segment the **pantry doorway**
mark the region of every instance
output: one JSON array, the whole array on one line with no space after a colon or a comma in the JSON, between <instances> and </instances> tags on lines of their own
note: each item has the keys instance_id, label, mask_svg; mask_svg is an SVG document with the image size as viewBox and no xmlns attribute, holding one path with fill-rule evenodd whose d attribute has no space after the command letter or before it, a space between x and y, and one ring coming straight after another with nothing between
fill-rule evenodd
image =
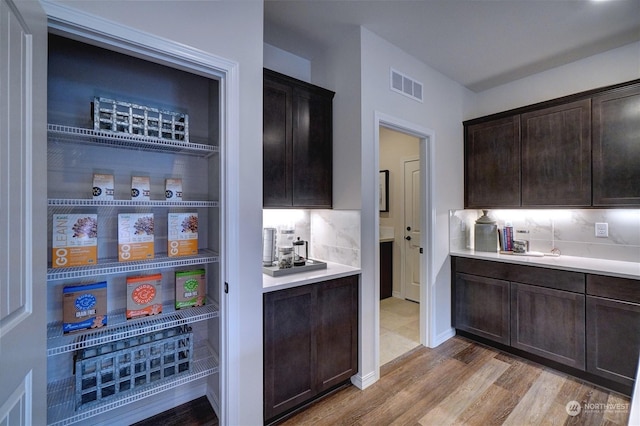
<instances>
[{"instance_id":1,"label":"pantry doorway","mask_svg":"<svg viewBox=\"0 0 640 426\"><path fill-rule=\"evenodd\" d=\"M379 170L380 129L387 129L413 136L419 139L419 179L418 183L420 188L419 225L420 230L418 251L419 255L419 279L420 283L419 300L419 332L420 344L427 346L433 346L434 333L432 329L434 325L433 316L435 309L433 305L434 298L432 285L435 280L433 276L433 234L435 215L432 210L433 203L432 199L434 192L432 186L434 181L433 176L434 168L433 164L435 136L433 131L401 119L377 112L375 116L375 131L376 157L375 167ZM405 238L405 229L395 231L395 238ZM376 215L375 226L378 237L380 230L380 218ZM380 307L378 303L375 317L380 319ZM378 246L376 258L378 267L380 259ZM379 334L376 336L378 349L380 343ZM375 195L378 200L380 195L378 189ZM376 285L379 290L379 273ZM380 361L379 352L376 360Z\"/></svg>"}]
</instances>

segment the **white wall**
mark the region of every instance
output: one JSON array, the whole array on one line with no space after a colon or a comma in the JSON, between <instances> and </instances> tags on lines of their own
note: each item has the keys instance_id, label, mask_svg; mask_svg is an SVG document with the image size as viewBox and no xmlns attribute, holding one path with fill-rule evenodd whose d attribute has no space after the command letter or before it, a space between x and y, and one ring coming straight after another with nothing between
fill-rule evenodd
<instances>
[{"instance_id":1,"label":"white wall","mask_svg":"<svg viewBox=\"0 0 640 426\"><path fill-rule=\"evenodd\" d=\"M360 40L360 32L357 28L348 35L344 37L341 43L324 52L319 52L314 55L315 59L312 63L312 82L335 92L333 103L333 209L359 210L361 206L361 181L360 177L361 159L361 121L360 117L362 92L361 79Z\"/></svg>"},{"instance_id":2,"label":"white wall","mask_svg":"<svg viewBox=\"0 0 640 426\"><path fill-rule=\"evenodd\" d=\"M262 173L262 90L263 46L263 0L246 0L241 2L226 0L212 2L194 1L93 1L75 0L56 2L77 10L93 14L125 26L178 42L239 64L239 133L237 150L242 153L242 161L227 171L238 184L232 190L237 197L239 216L230 218L231 224L228 238L236 242L242 241L242 252L226 253L227 258L261 259L262 186L254 178ZM237 425L262 424L262 277L260 262L242 262L241 267L230 271L229 311L230 355L227 366L229 407L228 423Z\"/></svg>"},{"instance_id":3,"label":"white wall","mask_svg":"<svg viewBox=\"0 0 640 426\"><path fill-rule=\"evenodd\" d=\"M629 81L640 78L640 41L624 46L528 77L470 96L464 112L465 120L532 104L580 92L610 85Z\"/></svg>"},{"instance_id":4,"label":"white wall","mask_svg":"<svg viewBox=\"0 0 640 426\"><path fill-rule=\"evenodd\" d=\"M289 76L306 82L311 82L311 62L308 60L266 43L264 43L264 68L272 70Z\"/></svg>"},{"instance_id":5,"label":"white wall","mask_svg":"<svg viewBox=\"0 0 640 426\"><path fill-rule=\"evenodd\" d=\"M433 241L433 270L430 275L435 278L434 282L425 283L433 287L435 311L433 329L436 342L451 332L450 313L450 270L448 238L448 210L462 203L463 196L462 167L462 110L466 89L367 30L362 28L362 73L363 77L362 118L362 167L370 169L377 176L377 165L372 165L375 135L374 115L376 111L410 122L434 132L435 136L433 183L435 190L432 207L435 218L434 235L429 236ZM390 90L389 85L390 67L423 83L424 103L420 103ZM374 235L374 215L378 214L377 210L363 208L363 266L370 275L375 266L373 249L365 253L366 247L372 247L375 241L365 241L365 236ZM363 206L377 206L374 188L375 182L364 182L363 189Z\"/></svg>"}]
</instances>

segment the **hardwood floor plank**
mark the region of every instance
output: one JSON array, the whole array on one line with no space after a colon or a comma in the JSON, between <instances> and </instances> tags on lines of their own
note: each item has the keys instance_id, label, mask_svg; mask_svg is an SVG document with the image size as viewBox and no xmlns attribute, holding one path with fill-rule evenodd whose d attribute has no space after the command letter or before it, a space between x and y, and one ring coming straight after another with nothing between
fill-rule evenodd
<instances>
[{"instance_id":1,"label":"hardwood floor plank","mask_svg":"<svg viewBox=\"0 0 640 426\"><path fill-rule=\"evenodd\" d=\"M502 387L492 383L483 394L470 405L466 409L457 419L457 424L474 425L502 425L513 409L520 401L519 397Z\"/></svg>"},{"instance_id":2,"label":"hardwood floor plank","mask_svg":"<svg viewBox=\"0 0 640 426\"><path fill-rule=\"evenodd\" d=\"M513 361L510 368L496 381L496 385L500 386L514 394L519 398L523 397L529 390L533 384L538 378L542 372L542 369L526 361L512 357Z\"/></svg>"},{"instance_id":3,"label":"hardwood floor plank","mask_svg":"<svg viewBox=\"0 0 640 426\"><path fill-rule=\"evenodd\" d=\"M522 424L533 425L541 424L544 419L543 416L549 410L562 386L566 376L562 374L549 370L545 369L531 387L512 411L503 424L509 426L521 426Z\"/></svg>"},{"instance_id":4,"label":"hardwood floor plank","mask_svg":"<svg viewBox=\"0 0 640 426\"><path fill-rule=\"evenodd\" d=\"M487 389L510 365L500 360L493 358L484 364L469 378L459 386L457 392L450 394L433 409L420 419L419 423L424 426L436 424L444 424L450 421L456 422L457 418L463 413L468 406L474 403Z\"/></svg>"}]
</instances>

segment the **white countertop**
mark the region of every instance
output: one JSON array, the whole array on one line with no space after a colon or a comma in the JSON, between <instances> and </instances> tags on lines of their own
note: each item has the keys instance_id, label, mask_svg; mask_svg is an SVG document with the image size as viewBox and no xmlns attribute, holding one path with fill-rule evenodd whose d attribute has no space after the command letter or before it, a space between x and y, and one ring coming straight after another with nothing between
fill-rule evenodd
<instances>
[{"instance_id":1,"label":"white countertop","mask_svg":"<svg viewBox=\"0 0 640 426\"><path fill-rule=\"evenodd\" d=\"M263 292L269 292L313 283L353 275L359 274L362 269L349 266L331 262L326 262L328 268L295 273L279 277L273 277L263 273Z\"/></svg>"},{"instance_id":2,"label":"white countertop","mask_svg":"<svg viewBox=\"0 0 640 426\"><path fill-rule=\"evenodd\" d=\"M495 253L487 252L479 252L469 249L467 250L451 250L450 255L455 256L498 261L502 262L566 270L635 279L640 279L640 262L629 262L591 258L568 256L562 255L558 257L537 257Z\"/></svg>"}]
</instances>

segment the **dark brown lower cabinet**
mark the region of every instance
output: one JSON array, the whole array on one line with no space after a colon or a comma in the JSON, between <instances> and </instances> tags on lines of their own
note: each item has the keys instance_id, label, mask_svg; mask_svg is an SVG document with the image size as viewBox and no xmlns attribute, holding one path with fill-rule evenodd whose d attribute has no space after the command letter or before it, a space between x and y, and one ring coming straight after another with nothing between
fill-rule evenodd
<instances>
[{"instance_id":1,"label":"dark brown lower cabinet","mask_svg":"<svg viewBox=\"0 0 640 426\"><path fill-rule=\"evenodd\" d=\"M510 341L510 320L509 281L459 273L455 278L455 328L472 333L484 338L508 345Z\"/></svg>"},{"instance_id":2,"label":"dark brown lower cabinet","mask_svg":"<svg viewBox=\"0 0 640 426\"><path fill-rule=\"evenodd\" d=\"M587 371L627 385L632 386L637 372L640 349L640 304L617 301L598 297L587 296L587 309L589 313L587 320Z\"/></svg>"},{"instance_id":3,"label":"dark brown lower cabinet","mask_svg":"<svg viewBox=\"0 0 640 426\"><path fill-rule=\"evenodd\" d=\"M582 294L516 283L511 283L511 346L578 369L585 369L585 296Z\"/></svg>"},{"instance_id":4,"label":"dark brown lower cabinet","mask_svg":"<svg viewBox=\"0 0 640 426\"><path fill-rule=\"evenodd\" d=\"M629 279L588 274L587 279L587 366L587 371L625 385L632 388L637 371L640 352L640 281Z\"/></svg>"},{"instance_id":5,"label":"dark brown lower cabinet","mask_svg":"<svg viewBox=\"0 0 640 426\"><path fill-rule=\"evenodd\" d=\"M380 298L381 300L392 296L393 288L393 241L380 242Z\"/></svg>"},{"instance_id":6,"label":"dark brown lower cabinet","mask_svg":"<svg viewBox=\"0 0 640 426\"><path fill-rule=\"evenodd\" d=\"M345 277L264 294L264 418L267 423L308 402L337 386L347 382L358 370L357 356L358 352L358 276Z\"/></svg>"}]
</instances>

